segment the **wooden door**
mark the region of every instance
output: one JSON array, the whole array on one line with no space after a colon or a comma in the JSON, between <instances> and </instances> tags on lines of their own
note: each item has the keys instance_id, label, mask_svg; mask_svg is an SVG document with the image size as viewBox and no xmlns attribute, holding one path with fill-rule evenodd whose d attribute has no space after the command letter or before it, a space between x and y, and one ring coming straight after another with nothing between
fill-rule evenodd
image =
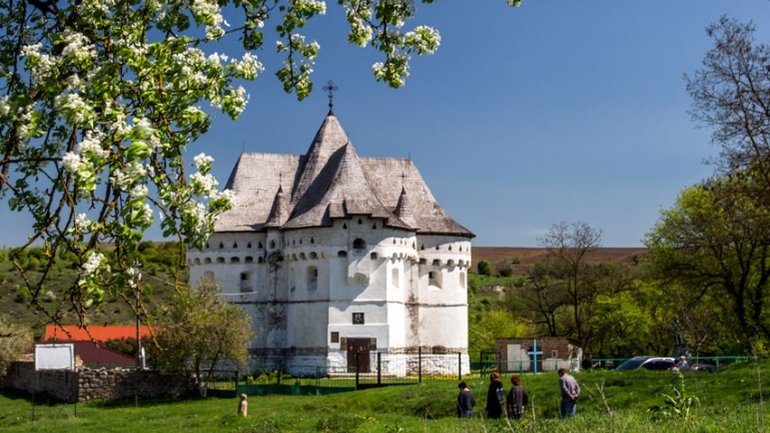
<instances>
[{"instance_id":1,"label":"wooden door","mask_svg":"<svg viewBox=\"0 0 770 433\"><path fill-rule=\"evenodd\" d=\"M358 371L361 373L369 373L371 370L369 353L371 349L370 344L370 338L347 338L347 352L348 372L356 372L356 364L358 361Z\"/></svg>"}]
</instances>

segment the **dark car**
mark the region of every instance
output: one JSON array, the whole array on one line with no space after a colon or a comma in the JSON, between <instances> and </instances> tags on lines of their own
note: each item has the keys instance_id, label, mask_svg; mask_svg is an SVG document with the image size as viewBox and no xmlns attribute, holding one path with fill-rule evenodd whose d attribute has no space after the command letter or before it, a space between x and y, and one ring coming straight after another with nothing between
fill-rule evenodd
<instances>
[{"instance_id":1,"label":"dark car","mask_svg":"<svg viewBox=\"0 0 770 433\"><path fill-rule=\"evenodd\" d=\"M668 357L640 356L637 356L627 360L614 369L620 371L637 370L641 368L654 371L669 370L675 366L675 362L674 358Z\"/></svg>"}]
</instances>

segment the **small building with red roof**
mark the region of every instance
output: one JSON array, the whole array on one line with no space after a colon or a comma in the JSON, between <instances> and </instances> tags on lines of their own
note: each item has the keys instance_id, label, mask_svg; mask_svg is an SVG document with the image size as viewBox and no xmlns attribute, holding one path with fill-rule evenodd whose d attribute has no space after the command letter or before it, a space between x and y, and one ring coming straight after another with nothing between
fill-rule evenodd
<instances>
[{"instance_id":1,"label":"small building with red roof","mask_svg":"<svg viewBox=\"0 0 770 433\"><path fill-rule=\"evenodd\" d=\"M111 340L117 340L131 338L136 339L136 326L130 325L90 325L83 327L76 325L46 325L43 341L47 342L54 341L92 341L105 342ZM140 338L150 338L152 334L149 326L142 325L139 329Z\"/></svg>"}]
</instances>

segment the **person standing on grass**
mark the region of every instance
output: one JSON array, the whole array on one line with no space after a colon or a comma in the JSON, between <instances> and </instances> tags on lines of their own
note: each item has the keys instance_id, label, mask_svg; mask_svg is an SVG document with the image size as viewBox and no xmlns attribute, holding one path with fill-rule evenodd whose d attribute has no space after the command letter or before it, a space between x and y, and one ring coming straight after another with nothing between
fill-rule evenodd
<instances>
[{"instance_id":1,"label":"person standing on grass","mask_svg":"<svg viewBox=\"0 0 770 433\"><path fill-rule=\"evenodd\" d=\"M457 399L457 413L460 418L467 418L472 417L473 413L473 409L475 405L475 400L473 394L465 382L461 382L457 385L460 390Z\"/></svg>"},{"instance_id":2,"label":"person standing on grass","mask_svg":"<svg viewBox=\"0 0 770 433\"><path fill-rule=\"evenodd\" d=\"M513 375L510 380L511 380L512 387L508 394L506 402L506 406L508 418L514 420L519 420L523 414L525 408L528 403L528 395L521 385L520 378L518 375Z\"/></svg>"},{"instance_id":3,"label":"person standing on grass","mask_svg":"<svg viewBox=\"0 0 770 433\"><path fill-rule=\"evenodd\" d=\"M562 419L575 416L576 412L576 403L579 397L580 391L579 385L575 378L568 374L564 368L560 368L558 371L561 396L560 414Z\"/></svg>"},{"instance_id":4,"label":"person standing on grass","mask_svg":"<svg viewBox=\"0 0 770 433\"><path fill-rule=\"evenodd\" d=\"M248 405L247 398L246 394L240 394L240 399L238 409L238 415L245 417L247 416L248 409Z\"/></svg>"},{"instance_id":5,"label":"person standing on grass","mask_svg":"<svg viewBox=\"0 0 770 433\"><path fill-rule=\"evenodd\" d=\"M498 419L502 416L503 412L504 393L503 386L499 373L493 372L490 376L490 382L487 395L486 410L488 419Z\"/></svg>"}]
</instances>

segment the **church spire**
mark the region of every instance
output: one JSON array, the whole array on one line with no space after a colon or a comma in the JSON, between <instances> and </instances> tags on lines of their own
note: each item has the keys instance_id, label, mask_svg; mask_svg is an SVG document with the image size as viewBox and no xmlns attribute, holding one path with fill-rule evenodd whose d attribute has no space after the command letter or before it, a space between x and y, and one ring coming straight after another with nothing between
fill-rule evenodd
<instances>
[{"instance_id":1,"label":"church spire","mask_svg":"<svg viewBox=\"0 0 770 433\"><path fill-rule=\"evenodd\" d=\"M402 185L401 193L400 194L394 213L400 220L414 228L417 228L417 225L413 210L413 206L404 186Z\"/></svg>"},{"instance_id":2,"label":"church spire","mask_svg":"<svg viewBox=\"0 0 770 433\"><path fill-rule=\"evenodd\" d=\"M265 228L276 228L281 226L285 218L285 213L284 209L285 203L283 191L281 184L279 187L275 195L269 216L265 224Z\"/></svg>"}]
</instances>

